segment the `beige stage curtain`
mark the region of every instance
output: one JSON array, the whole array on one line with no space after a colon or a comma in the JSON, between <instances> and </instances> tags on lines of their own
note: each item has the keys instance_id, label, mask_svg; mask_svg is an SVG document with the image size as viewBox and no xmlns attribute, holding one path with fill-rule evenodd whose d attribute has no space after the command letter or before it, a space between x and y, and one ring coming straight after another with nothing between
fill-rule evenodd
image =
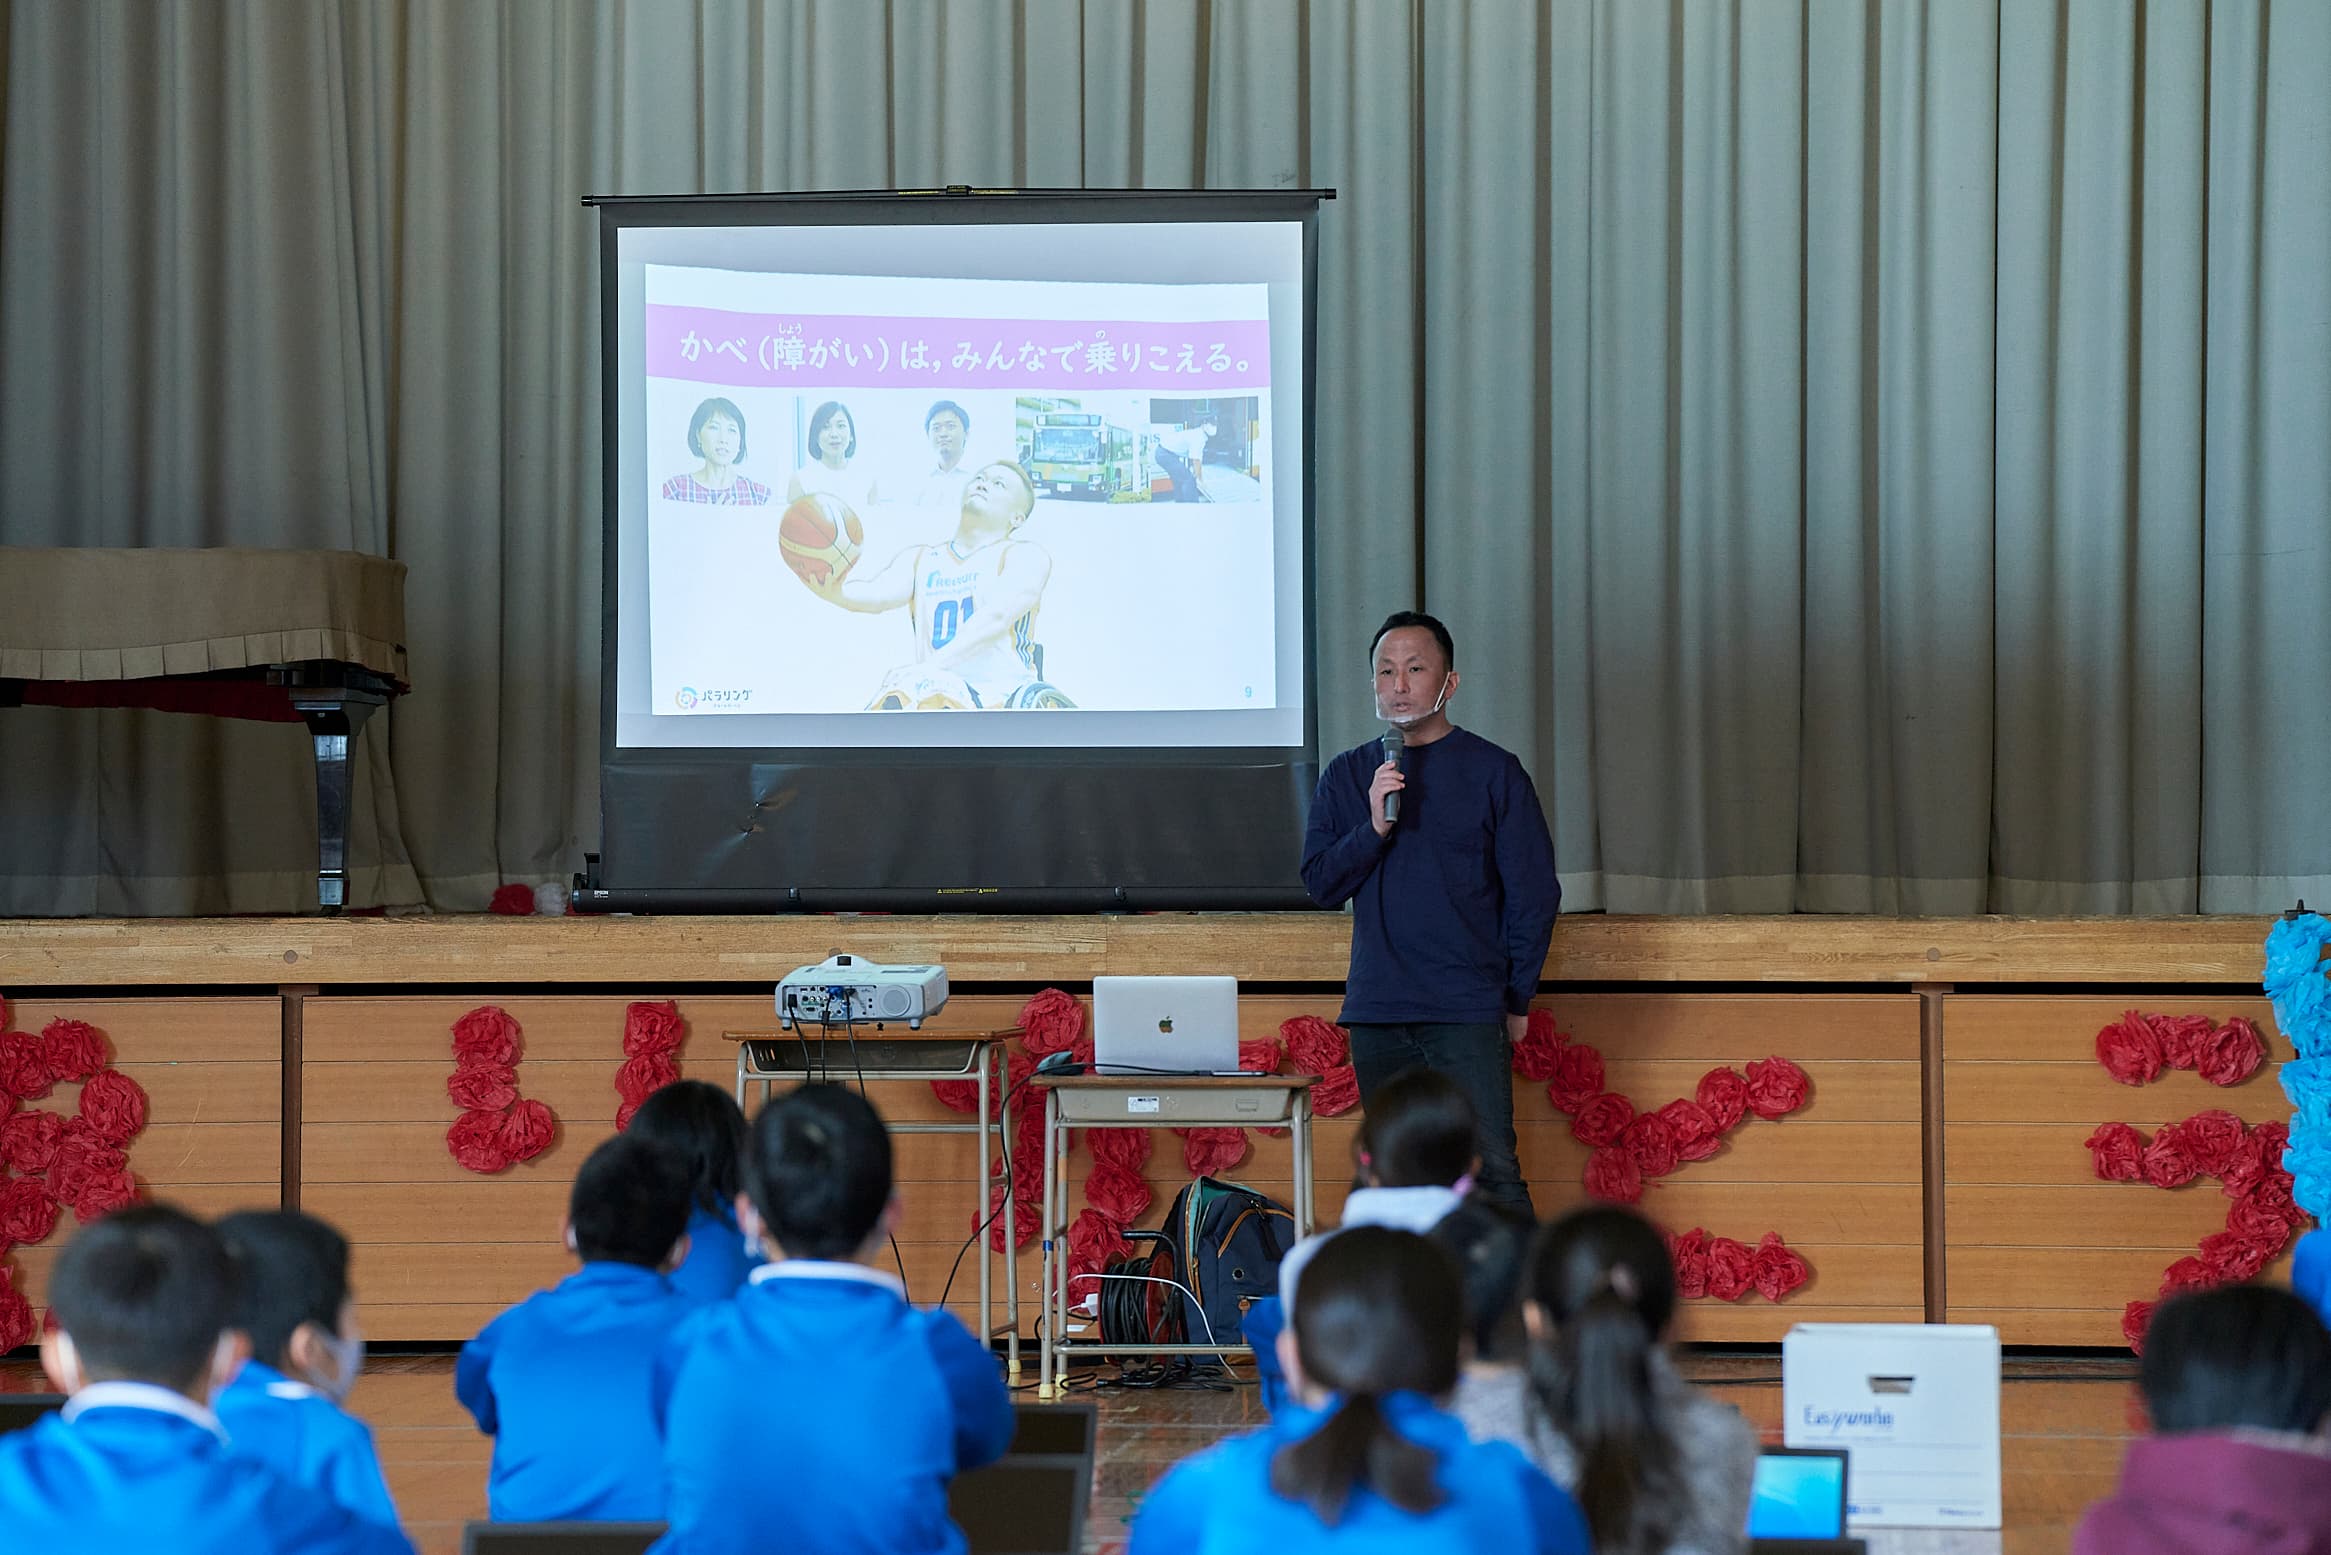
<instances>
[{"instance_id":1,"label":"beige stage curtain","mask_svg":"<svg viewBox=\"0 0 2331 1555\"><path fill-rule=\"evenodd\" d=\"M351 545L408 562L414 695L366 733L356 844L358 898L469 909L500 880L560 878L595 834L599 464L594 224L582 194L980 184L1339 188L1322 221L1318 568L1323 739L1333 748L1367 736L1365 638L1386 609L1422 601L1459 632L1463 720L1525 755L1553 814L1570 906L1632 911L2159 912L2268 909L2331 893L2331 698L2331 7L2312 0L306 0L302 0L0 0L0 543ZM308 778L297 734L149 714L0 712L0 912L274 910L308 899Z\"/></svg>"}]
</instances>

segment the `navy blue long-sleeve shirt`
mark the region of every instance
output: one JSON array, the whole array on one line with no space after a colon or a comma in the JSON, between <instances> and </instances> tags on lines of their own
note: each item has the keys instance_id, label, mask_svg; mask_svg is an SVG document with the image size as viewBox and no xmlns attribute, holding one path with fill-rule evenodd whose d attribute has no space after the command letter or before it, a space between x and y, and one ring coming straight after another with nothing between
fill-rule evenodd
<instances>
[{"instance_id":1,"label":"navy blue long-sleeve shirt","mask_svg":"<svg viewBox=\"0 0 2331 1555\"><path fill-rule=\"evenodd\" d=\"M1342 1020L1344 1024L1485 1023L1526 1012L1543 968L1560 899L1551 837L1530 778L1515 755L1463 729L1454 729L1436 742L1405 749L1401 814L1387 837L1378 837L1369 821L1368 790L1383 753L1375 739L1333 758L1320 778L1308 818L1302 874L1309 895L1324 907L1353 903L1353 937Z\"/></svg>"}]
</instances>

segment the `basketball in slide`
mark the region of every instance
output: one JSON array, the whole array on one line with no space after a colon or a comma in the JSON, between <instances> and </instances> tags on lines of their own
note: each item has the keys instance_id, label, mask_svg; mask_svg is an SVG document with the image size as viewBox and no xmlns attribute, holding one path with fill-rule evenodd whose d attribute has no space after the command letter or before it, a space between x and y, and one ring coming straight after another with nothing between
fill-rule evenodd
<instances>
[{"instance_id":1,"label":"basketball in slide","mask_svg":"<svg viewBox=\"0 0 2331 1555\"><path fill-rule=\"evenodd\" d=\"M859 558L864 536L859 518L843 500L828 493L810 493L788 507L780 519L779 538L782 557L787 566L808 585L822 586L845 575Z\"/></svg>"}]
</instances>

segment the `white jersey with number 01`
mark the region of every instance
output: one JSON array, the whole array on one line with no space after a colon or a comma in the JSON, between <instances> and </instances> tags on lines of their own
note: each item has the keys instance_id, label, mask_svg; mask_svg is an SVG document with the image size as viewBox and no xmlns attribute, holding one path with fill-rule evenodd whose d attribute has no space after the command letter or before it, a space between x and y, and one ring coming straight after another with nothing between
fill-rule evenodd
<instances>
[{"instance_id":1,"label":"white jersey with number 01","mask_svg":"<svg viewBox=\"0 0 2331 1555\"><path fill-rule=\"evenodd\" d=\"M950 542L924 547L918 555L911 605L918 663L944 649L976 617L983 596L993 595L995 581L1018 542L1000 538L964 555ZM951 667L969 684L984 708L1004 707L1014 692L1038 678L1033 632L1037 606L1031 606L1013 621L1009 631Z\"/></svg>"}]
</instances>

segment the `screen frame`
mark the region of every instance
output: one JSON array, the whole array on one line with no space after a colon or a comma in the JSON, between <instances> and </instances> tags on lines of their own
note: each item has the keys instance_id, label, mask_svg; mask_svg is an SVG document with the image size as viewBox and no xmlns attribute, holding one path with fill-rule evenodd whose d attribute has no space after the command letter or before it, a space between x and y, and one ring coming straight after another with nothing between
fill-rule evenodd
<instances>
[{"instance_id":1,"label":"screen frame","mask_svg":"<svg viewBox=\"0 0 2331 1555\"><path fill-rule=\"evenodd\" d=\"M951 186L945 189L689 195L593 195L581 202L599 213L601 408L600 847L613 860L607 806L611 775L667 771L676 777L717 764L776 769L816 766L891 773L911 768L981 772L1030 768L1196 770L1292 766L1314 773L1319 769L1316 518L1318 214L1334 189L1252 190L991 189ZM1301 238L1300 538L1301 745L948 747L628 746L619 744L621 569L619 456L624 398L618 363L620 233L629 228L683 226L995 225L1088 222L1164 224L1237 221L1296 222ZM609 890L588 879L573 897L578 909L713 911L829 910L857 904L889 911L924 900L939 911L1113 909L1136 904L1124 888L1021 886L965 895L871 886L804 894L800 888L626 887L619 870ZM1142 906L1293 907L1312 906L1299 886L1152 888L1137 893Z\"/></svg>"}]
</instances>

